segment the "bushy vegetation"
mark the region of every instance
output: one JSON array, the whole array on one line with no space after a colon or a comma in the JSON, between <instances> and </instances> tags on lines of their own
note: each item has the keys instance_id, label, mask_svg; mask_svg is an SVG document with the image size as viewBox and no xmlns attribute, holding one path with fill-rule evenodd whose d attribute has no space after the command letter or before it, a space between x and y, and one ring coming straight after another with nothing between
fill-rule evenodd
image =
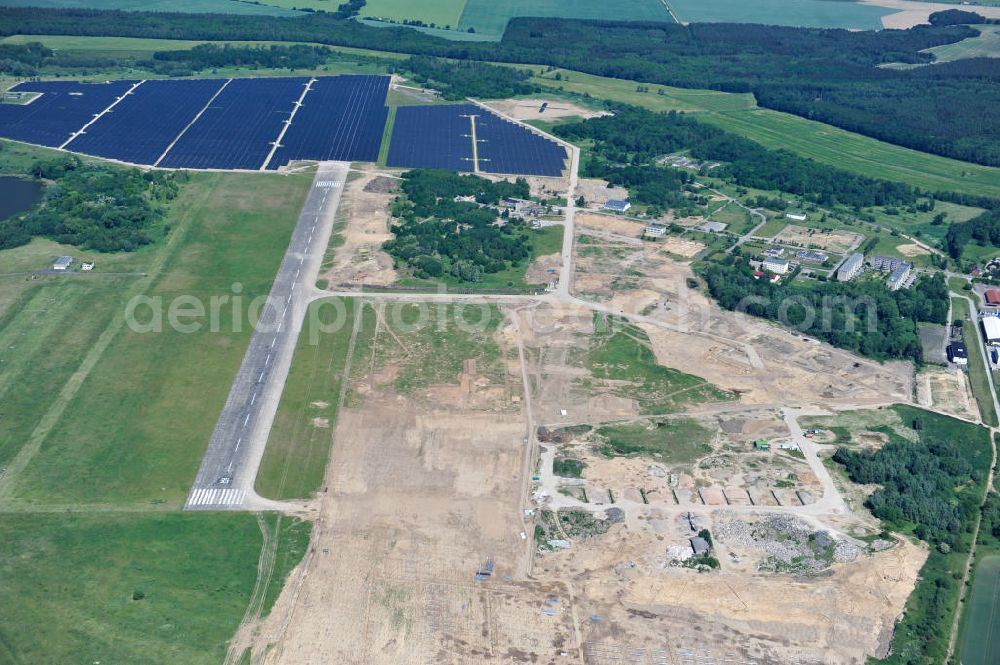
<instances>
[{"instance_id":1,"label":"bushy vegetation","mask_svg":"<svg viewBox=\"0 0 1000 665\"><path fill-rule=\"evenodd\" d=\"M501 43L449 41L404 28L375 28L339 18L338 13L317 13L307 19L279 17L23 8L0 8L0 34L63 34L185 39L297 41L379 49L390 43L396 52L468 60L543 64L649 83L754 93L760 105L818 120L898 144L985 164L1000 164L1000 60L984 59L907 70L879 67L888 63L924 64L934 59L923 50L977 36L976 30L964 25L918 26L910 29L867 32L738 24L689 24L589 21L548 18L516 18L510 21Z\"/></svg>"},{"instance_id":2,"label":"bushy vegetation","mask_svg":"<svg viewBox=\"0 0 1000 665\"><path fill-rule=\"evenodd\" d=\"M946 234L945 241L948 253L955 259L959 259L962 255L964 250L969 242L974 242L980 245L989 246L1000 246L1000 209L988 211L966 222L951 224Z\"/></svg>"},{"instance_id":3,"label":"bushy vegetation","mask_svg":"<svg viewBox=\"0 0 1000 665\"><path fill-rule=\"evenodd\" d=\"M702 270L709 292L722 307L794 326L804 333L862 355L881 360L895 358L911 359L918 364L922 362L922 352L917 327L918 322L946 323L948 304L947 286L941 274L921 277L912 289L891 291L882 283L869 281L801 283L797 282L773 284L767 279L755 279L749 264L731 257L724 261L706 265Z\"/></svg>"},{"instance_id":4,"label":"bushy vegetation","mask_svg":"<svg viewBox=\"0 0 1000 665\"><path fill-rule=\"evenodd\" d=\"M526 198L530 193L528 183L521 177L514 182L494 182L472 175L460 175L450 171L436 170L412 170L403 175L402 194L393 204L393 215L400 221L392 228L396 238L385 243L382 247L399 263L410 267L418 278L437 278L447 274L463 282L478 282L485 273L500 272L531 255L531 241L519 219L507 219L501 226L496 223L501 215L494 206L506 197Z\"/></svg>"},{"instance_id":5,"label":"bushy vegetation","mask_svg":"<svg viewBox=\"0 0 1000 665\"><path fill-rule=\"evenodd\" d=\"M39 43L34 42L22 45L0 44L0 73L7 74L18 77L29 77L37 75L38 69L47 59L52 57L53 52Z\"/></svg>"},{"instance_id":6,"label":"bushy vegetation","mask_svg":"<svg viewBox=\"0 0 1000 665\"><path fill-rule=\"evenodd\" d=\"M56 241L105 252L134 250L153 241L150 230L162 217L165 204L176 196L178 189L175 174L160 172L147 172L104 165L84 164L76 157L62 157L36 163L31 170L34 176L49 181L42 204L26 214L0 222L0 249L15 247L29 242L35 236L46 237Z\"/></svg>"},{"instance_id":7,"label":"bushy vegetation","mask_svg":"<svg viewBox=\"0 0 1000 665\"><path fill-rule=\"evenodd\" d=\"M471 61L451 61L432 57L416 56L408 59L399 65L399 69L410 74L417 83L437 89L445 100L461 100L468 97L485 98L502 98L533 93L538 91L538 86L527 82L532 77L530 72L512 68Z\"/></svg>"},{"instance_id":8,"label":"bushy vegetation","mask_svg":"<svg viewBox=\"0 0 1000 665\"><path fill-rule=\"evenodd\" d=\"M918 192L908 185L856 175L796 155L786 150L771 150L744 138L678 113L659 114L640 108L619 108L615 115L592 118L581 122L556 126L554 132L564 138L578 141L587 140L595 142L594 152L600 156L586 165L587 176L602 177L629 188L636 201L660 205L676 205L681 187L690 180L689 172L655 167L655 159L685 149L696 159L724 162L723 166L712 170L712 175L724 177L742 186L793 193L823 205L845 204L860 207L878 205L909 205L916 202ZM641 178L635 177L638 166L645 167Z\"/></svg>"},{"instance_id":9,"label":"bushy vegetation","mask_svg":"<svg viewBox=\"0 0 1000 665\"><path fill-rule=\"evenodd\" d=\"M842 464L852 481L880 485L866 503L872 512L894 530L910 532L931 544L929 557L920 574L920 582L908 601L906 610L894 633L891 654L879 663L906 665L945 662L952 616L956 610L958 584L970 544L984 483L992 458L987 431L975 425L910 407L897 406L895 410L916 435L916 442L908 440L894 433L887 444L879 450L862 452L841 448L835 453L834 460Z\"/></svg>"},{"instance_id":10,"label":"bushy vegetation","mask_svg":"<svg viewBox=\"0 0 1000 665\"><path fill-rule=\"evenodd\" d=\"M174 76L180 76L206 69L237 66L251 68L290 69L313 69L326 62L332 52L328 47L305 45L281 45L253 46L201 44L190 49L184 50L160 51L154 53L152 62L147 63L150 69L159 73Z\"/></svg>"},{"instance_id":11,"label":"bushy vegetation","mask_svg":"<svg viewBox=\"0 0 1000 665\"><path fill-rule=\"evenodd\" d=\"M573 478L581 478L583 470L587 465L578 459L558 457L553 461L553 473L558 476Z\"/></svg>"}]
</instances>

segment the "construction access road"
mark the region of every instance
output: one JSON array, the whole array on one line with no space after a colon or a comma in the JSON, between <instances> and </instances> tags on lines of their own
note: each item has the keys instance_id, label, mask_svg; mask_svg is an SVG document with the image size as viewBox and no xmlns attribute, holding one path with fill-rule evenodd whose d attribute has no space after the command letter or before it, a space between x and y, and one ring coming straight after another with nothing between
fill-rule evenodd
<instances>
[{"instance_id":1,"label":"construction access road","mask_svg":"<svg viewBox=\"0 0 1000 665\"><path fill-rule=\"evenodd\" d=\"M319 165L312 187L301 212L287 251L281 264L241 365L213 433L185 506L185 510L237 510L270 508L279 505L260 497L254 492L254 483L287 376L296 344L327 246L348 173L349 162L324 162Z\"/></svg>"}]
</instances>

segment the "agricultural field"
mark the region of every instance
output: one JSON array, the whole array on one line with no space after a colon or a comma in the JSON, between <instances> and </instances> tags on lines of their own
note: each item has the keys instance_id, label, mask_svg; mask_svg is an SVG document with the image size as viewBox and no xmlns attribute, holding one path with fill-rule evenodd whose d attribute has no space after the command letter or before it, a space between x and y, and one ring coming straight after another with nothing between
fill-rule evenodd
<instances>
[{"instance_id":1,"label":"agricultural field","mask_svg":"<svg viewBox=\"0 0 1000 665\"><path fill-rule=\"evenodd\" d=\"M172 206L167 222L172 229L165 242L122 259L141 263L142 275L73 281L52 277L34 281L8 310L0 334L5 349L16 348L3 383L5 408L10 408L1 448L10 465L0 495L33 503L154 503L179 506L183 501L251 333L243 311L234 320L231 307L220 307L216 333L206 323L200 330L186 335L165 324L161 333L136 332L125 325L123 314L129 298L140 293L169 304L175 296L193 296L202 300L240 293L244 303L267 292L312 177L309 173L285 178L252 175L194 174ZM41 251L30 245L0 254L14 256ZM116 265L102 256L98 258L98 270L112 270ZM185 427L176 427L177 412L185 413ZM87 484L71 481L86 476ZM80 256L73 248L63 251Z\"/></svg>"},{"instance_id":2,"label":"agricultural field","mask_svg":"<svg viewBox=\"0 0 1000 665\"><path fill-rule=\"evenodd\" d=\"M151 512L100 512L83 514L27 513L4 514L0 529L0 602L8 609L0 619L0 661L7 663L182 663L186 665L214 665L224 660L228 643L252 600L266 615L288 573L305 553L310 531L308 523L272 515L255 519L251 514L190 514ZM262 548L262 530L268 534L267 564L272 572L270 580L255 588Z\"/></svg>"},{"instance_id":3,"label":"agricultural field","mask_svg":"<svg viewBox=\"0 0 1000 665\"><path fill-rule=\"evenodd\" d=\"M967 599L964 639L959 646L961 657L960 662L964 665L987 665L1000 661L1000 625L997 620L1000 601L1000 555L985 555L976 565L971 593Z\"/></svg>"},{"instance_id":4,"label":"agricultural field","mask_svg":"<svg viewBox=\"0 0 1000 665\"><path fill-rule=\"evenodd\" d=\"M881 17L893 13L893 10L845 0L833 2L829 0L797 0L791 3L780 0L726 0L714 2L704 2L700 0L668 0L667 4L682 23L749 23L824 28L840 28L860 30L877 30L882 28Z\"/></svg>"},{"instance_id":5,"label":"agricultural field","mask_svg":"<svg viewBox=\"0 0 1000 665\"><path fill-rule=\"evenodd\" d=\"M431 0L415 3L410 0L368 0L358 16L365 17L387 19L394 22L401 23L407 20L416 20L421 21L428 26L457 29L466 5L466 0ZM298 0L280 0L294 5ZM273 4L277 4L277 0L267 0ZM329 0L315 0L319 2L324 2Z\"/></svg>"},{"instance_id":6,"label":"agricultural field","mask_svg":"<svg viewBox=\"0 0 1000 665\"><path fill-rule=\"evenodd\" d=\"M0 0L0 6L19 7L78 8L106 10L144 11L198 13L219 13L282 16L294 16L302 14L287 8L270 6L265 4L240 0L27 0Z\"/></svg>"},{"instance_id":7,"label":"agricultural field","mask_svg":"<svg viewBox=\"0 0 1000 665\"><path fill-rule=\"evenodd\" d=\"M494 35L497 39L501 37L509 20L520 16L577 18L581 19L651 21L674 22L661 0L622 0L613 4L600 0L575 0L569 3L558 0L467 0L457 28L463 32L474 29L476 33Z\"/></svg>"},{"instance_id":8,"label":"agricultural field","mask_svg":"<svg viewBox=\"0 0 1000 665\"><path fill-rule=\"evenodd\" d=\"M937 62L948 62L962 59L984 57L1000 57L1000 26L994 25L978 25L972 27L980 32L979 36L963 40L956 43L944 45L925 50L934 55Z\"/></svg>"}]
</instances>

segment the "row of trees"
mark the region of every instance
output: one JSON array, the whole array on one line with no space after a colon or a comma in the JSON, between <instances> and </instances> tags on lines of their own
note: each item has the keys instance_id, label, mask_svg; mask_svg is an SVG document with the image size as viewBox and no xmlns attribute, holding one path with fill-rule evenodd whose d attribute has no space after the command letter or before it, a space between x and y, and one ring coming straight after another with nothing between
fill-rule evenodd
<instances>
[{"instance_id":1,"label":"row of trees","mask_svg":"<svg viewBox=\"0 0 1000 665\"><path fill-rule=\"evenodd\" d=\"M734 257L728 257L723 262L706 264L701 270L710 294L724 309L735 310L795 327L804 333L844 349L875 359L907 359L922 363L922 349L917 329L917 322L946 323L948 304L947 286L942 275L922 276L912 290L889 291L882 283L865 281L842 283L831 282L774 284L765 279L755 279L750 266Z\"/></svg>"},{"instance_id":2,"label":"row of trees","mask_svg":"<svg viewBox=\"0 0 1000 665\"><path fill-rule=\"evenodd\" d=\"M134 250L153 241L151 230L163 217L165 204L176 197L178 186L175 174L160 172L147 172L110 166L83 165L76 157L62 157L37 163L31 169L32 173L47 180L43 202L32 211L0 222L0 249L21 246L37 236L47 237L55 241L105 252Z\"/></svg>"},{"instance_id":3,"label":"row of trees","mask_svg":"<svg viewBox=\"0 0 1000 665\"><path fill-rule=\"evenodd\" d=\"M986 246L1000 246L1000 209L989 210L978 216L965 222L951 224L948 228L945 238L945 245L950 256L956 260L961 257L967 244L971 242Z\"/></svg>"},{"instance_id":4,"label":"row of trees","mask_svg":"<svg viewBox=\"0 0 1000 665\"><path fill-rule=\"evenodd\" d=\"M927 64L934 58L923 50L978 35L976 29L954 25L918 26L904 31L861 32L739 24L689 24L584 21L550 18L514 18L500 43L450 41L404 28L375 28L343 19L340 13L318 13L305 17L277 17L23 8L4 8L0 10L0 34L61 34L226 40L303 41L377 49L389 44L398 52L466 60L538 63L649 83L755 93L762 105L806 116L908 146L986 164L1000 164L1000 85L1000 62L989 59L905 70L879 67L888 63Z\"/></svg>"},{"instance_id":5,"label":"row of trees","mask_svg":"<svg viewBox=\"0 0 1000 665\"><path fill-rule=\"evenodd\" d=\"M530 193L528 184L523 178L512 182L492 182L481 177L440 170L415 170L404 173L402 187L403 195L394 202L393 213L399 222L393 227L395 238L383 244L383 248L400 264L410 267L418 278L437 278L447 274L461 281L476 282L485 274L499 272L530 256L531 246L528 236L521 232L523 224L513 219L501 227L495 224L498 214L494 206L506 197L526 198Z\"/></svg>"},{"instance_id":6,"label":"row of trees","mask_svg":"<svg viewBox=\"0 0 1000 665\"><path fill-rule=\"evenodd\" d=\"M739 136L700 122L687 115L675 112L660 114L636 107L618 108L615 115L592 118L581 122L556 126L555 133L570 141L594 141L594 151L604 159L586 166L588 175L607 178L618 184L632 186L612 164L637 166L664 171L651 165L665 154L687 149L696 159L725 162L724 166L712 170L712 174L727 178L742 186L793 193L826 206L843 204L859 207L893 205L911 205L917 202L918 191L909 185L857 175L821 164L785 150L772 150ZM678 190L687 181L687 177L672 176ZM633 194L641 199L639 190Z\"/></svg>"},{"instance_id":7,"label":"row of trees","mask_svg":"<svg viewBox=\"0 0 1000 665\"><path fill-rule=\"evenodd\" d=\"M408 73L417 82L438 90L446 100L460 100L468 97L491 98L501 98L536 93L540 87L528 82L531 77L531 72L474 61L452 61L424 56L414 56L399 64L398 70Z\"/></svg>"},{"instance_id":8,"label":"row of trees","mask_svg":"<svg viewBox=\"0 0 1000 665\"><path fill-rule=\"evenodd\" d=\"M249 46L226 44L221 46L214 44L200 44L191 49L183 50L160 51L154 52L152 62L147 63L152 70L163 74L180 75L206 69L236 66L254 68L293 69L313 69L326 62L333 52L327 47L307 45L273 45Z\"/></svg>"}]
</instances>

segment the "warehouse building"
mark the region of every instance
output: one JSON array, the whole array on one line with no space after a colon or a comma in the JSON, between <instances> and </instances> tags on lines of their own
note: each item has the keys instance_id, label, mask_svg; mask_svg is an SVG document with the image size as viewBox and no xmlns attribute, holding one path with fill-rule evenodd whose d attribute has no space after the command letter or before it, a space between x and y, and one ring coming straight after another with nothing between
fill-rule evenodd
<instances>
[{"instance_id":1,"label":"warehouse building","mask_svg":"<svg viewBox=\"0 0 1000 665\"><path fill-rule=\"evenodd\" d=\"M604 210L619 213L623 213L627 211L631 208L631 204L628 200L610 199L603 206Z\"/></svg>"},{"instance_id":2,"label":"warehouse building","mask_svg":"<svg viewBox=\"0 0 1000 665\"><path fill-rule=\"evenodd\" d=\"M981 321L982 328L985 336L985 340L987 344L994 346L1000 345L1000 318L993 316L984 316Z\"/></svg>"}]
</instances>

